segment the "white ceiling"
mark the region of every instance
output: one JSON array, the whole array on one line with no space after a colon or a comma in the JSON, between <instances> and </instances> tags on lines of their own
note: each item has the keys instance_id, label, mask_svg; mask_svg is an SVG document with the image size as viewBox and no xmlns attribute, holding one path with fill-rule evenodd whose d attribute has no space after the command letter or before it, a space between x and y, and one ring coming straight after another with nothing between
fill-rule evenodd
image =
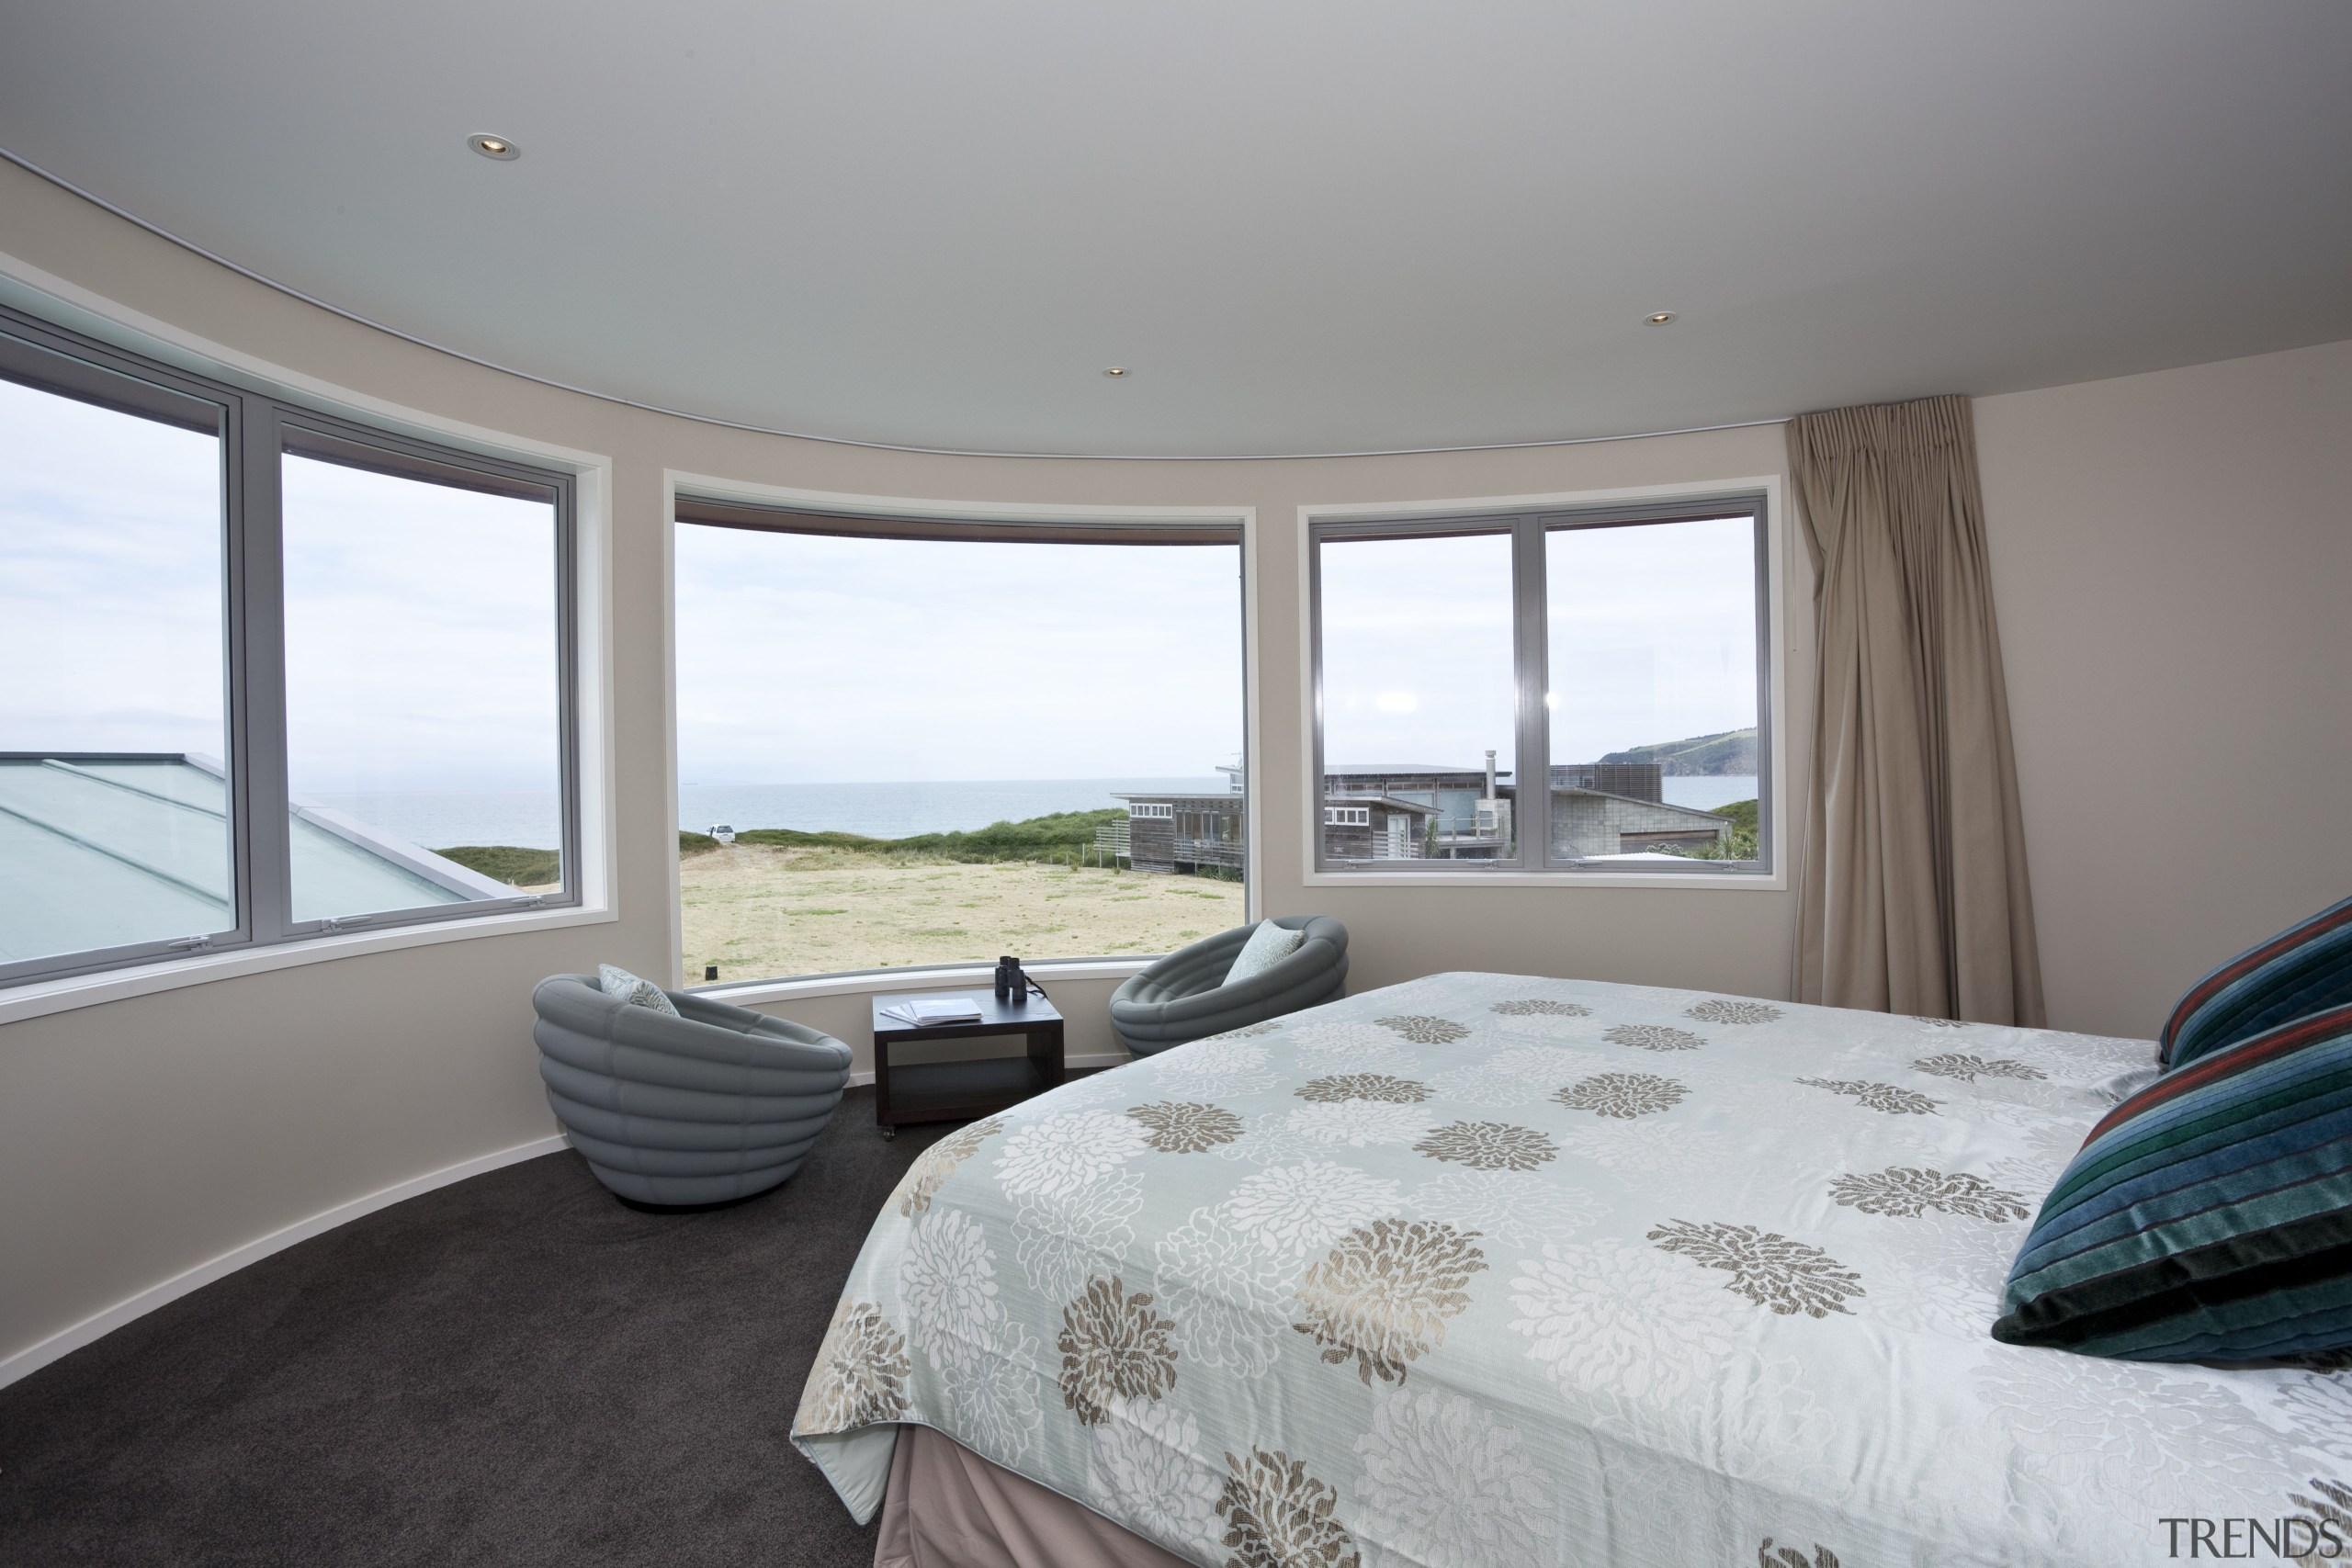
<instances>
[{"instance_id":1,"label":"white ceiling","mask_svg":"<svg viewBox=\"0 0 2352 1568\"><path fill-rule=\"evenodd\" d=\"M281 0L0 0L0 147L256 273L432 343L603 393L763 427L864 441L989 451L1198 456L1327 452L1535 441L1673 429L1944 391L1995 393L2352 336L2352 7L2338 0L2046 0L1467 4L1286 0L960 3L598 0L289 5ZM524 156L492 163L461 145L477 130L512 136Z\"/></svg>"}]
</instances>

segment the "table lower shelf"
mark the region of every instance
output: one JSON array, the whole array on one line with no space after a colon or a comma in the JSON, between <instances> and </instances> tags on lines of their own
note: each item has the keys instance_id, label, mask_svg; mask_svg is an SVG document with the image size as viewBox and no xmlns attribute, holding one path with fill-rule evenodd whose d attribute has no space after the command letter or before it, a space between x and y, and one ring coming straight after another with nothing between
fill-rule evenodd
<instances>
[{"instance_id":1,"label":"table lower shelf","mask_svg":"<svg viewBox=\"0 0 2352 1568\"><path fill-rule=\"evenodd\" d=\"M1042 1070L1030 1057L1022 1055L958 1062L890 1066L888 1070L888 1109L884 1110L877 1096L876 1122L884 1126L973 1119L1003 1109L1043 1092L1048 1087Z\"/></svg>"}]
</instances>

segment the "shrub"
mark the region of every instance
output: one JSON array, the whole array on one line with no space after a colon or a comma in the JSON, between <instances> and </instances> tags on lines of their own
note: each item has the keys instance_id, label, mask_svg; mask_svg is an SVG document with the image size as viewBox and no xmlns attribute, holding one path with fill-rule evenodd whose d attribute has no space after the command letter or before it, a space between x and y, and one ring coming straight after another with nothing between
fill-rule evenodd
<instances>
[{"instance_id":1,"label":"shrub","mask_svg":"<svg viewBox=\"0 0 2352 1568\"><path fill-rule=\"evenodd\" d=\"M1097 829L1126 818L1124 807L1045 815L1018 822L1000 821L979 829L915 835L899 839L882 839L847 832L769 829L744 829L735 835L738 843L783 848L829 848L874 854L931 856L964 862L1029 861L1062 863L1094 844ZM707 835L681 831L681 853L692 853L716 845Z\"/></svg>"},{"instance_id":2,"label":"shrub","mask_svg":"<svg viewBox=\"0 0 2352 1568\"><path fill-rule=\"evenodd\" d=\"M560 880L560 853L556 851L494 845L491 846L460 846L435 850L434 853L510 886L545 886Z\"/></svg>"},{"instance_id":3,"label":"shrub","mask_svg":"<svg viewBox=\"0 0 2352 1568\"><path fill-rule=\"evenodd\" d=\"M1713 861L1755 861L1759 853L1758 801L1751 799L1714 808L1713 814L1725 818L1733 824L1727 842L1722 841L1695 848L1679 849L1670 852L1687 858Z\"/></svg>"}]
</instances>

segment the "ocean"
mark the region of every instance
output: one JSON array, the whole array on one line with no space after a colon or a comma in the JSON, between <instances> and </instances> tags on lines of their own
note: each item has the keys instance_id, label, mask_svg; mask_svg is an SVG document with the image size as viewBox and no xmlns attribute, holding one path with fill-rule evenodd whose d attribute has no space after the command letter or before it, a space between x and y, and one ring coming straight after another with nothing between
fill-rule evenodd
<instances>
[{"instance_id":1,"label":"ocean","mask_svg":"<svg viewBox=\"0 0 2352 1568\"><path fill-rule=\"evenodd\" d=\"M1710 810L1736 802L1758 798L1757 775L1691 775L1665 777L1662 781L1664 800L1668 804Z\"/></svg>"},{"instance_id":2,"label":"ocean","mask_svg":"<svg viewBox=\"0 0 2352 1568\"><path fill-rule=\"evenodd\" d=\"M536 849L560 849L560 810L554 792L339 792L296 790L299 802L325 807L429 849L499 845Z\"/></svg>"},{"instance_id":3,"label":"ocean","mask_svg":"<svg viewBox=\"0 0 2352 1568\"><path fill-rule=\"evenodd\" d=\"M880 839L982 828L997 821L1116 807L1114 793L1174 790L1224 794L1228 781L1216 777L748 784L681 784L679 792L679 826L702 832L714 826L849 831ZM553 793L372 792L358 794L303 791L301 799L343 812L428 848L494 844L539 849L558 848L560 815Z\"/></svg>"},{"instance_id":4,"label":"ocean","mask_svg":"<svg viewBox=\"0 0 2352 1568\"><path fill-rule=\"evenodd\" d=\"M1114 794L1160 791L1225 794L1230 786L1224 776L1210 777L816 784L758 785L681 784L679 794L680 827L706 832L712 825L847 831L881 839L980 829L1001 820L1018 821L1043 815L1117 807Z\"/></svg>"},{"instance_id":5,"label":"ocean","mask_svg":"<svg viewBox=\"0 0 2352 1568\"><path fill-rule=\"evenodd\" d=\"M681 784L679 794L679 827L703 832L714 825L849 831L882 839L983 828L996 821L1115 807L1114 794L1181 791L1223 794L1228 786L1223 776L1214 777L763 784ZM559 811L551 793L303 792L302 799L338 810L429 849L483 844L547 849L559 847ZM1663 782L1667 802L1706 809L1757 796L1757 779L1751 775L1667 777Z\"/></svg>"}]
</instances>

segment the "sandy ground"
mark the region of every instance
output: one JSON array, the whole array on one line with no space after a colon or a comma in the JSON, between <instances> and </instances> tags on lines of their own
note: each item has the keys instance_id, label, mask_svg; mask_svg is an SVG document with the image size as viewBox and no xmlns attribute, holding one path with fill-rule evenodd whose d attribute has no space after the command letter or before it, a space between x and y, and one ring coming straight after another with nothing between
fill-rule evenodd
<instances>
[{"instance_id":1,"label":"sandy ground","mask_svg":"<svg viewBox=\"0 0 2352 1568\"><path fill-rule=\"evenodd\" d=\"M685 857L680 863L684 970L688 984L700 984L706 964L718 964L722 980L732 980L1018 955L1024 959L1163 953L1244 921L1241 885L1196 877L1013 863L978 864L899 860L831 850L736 845Z\"/></svg>"}]
</instances>

